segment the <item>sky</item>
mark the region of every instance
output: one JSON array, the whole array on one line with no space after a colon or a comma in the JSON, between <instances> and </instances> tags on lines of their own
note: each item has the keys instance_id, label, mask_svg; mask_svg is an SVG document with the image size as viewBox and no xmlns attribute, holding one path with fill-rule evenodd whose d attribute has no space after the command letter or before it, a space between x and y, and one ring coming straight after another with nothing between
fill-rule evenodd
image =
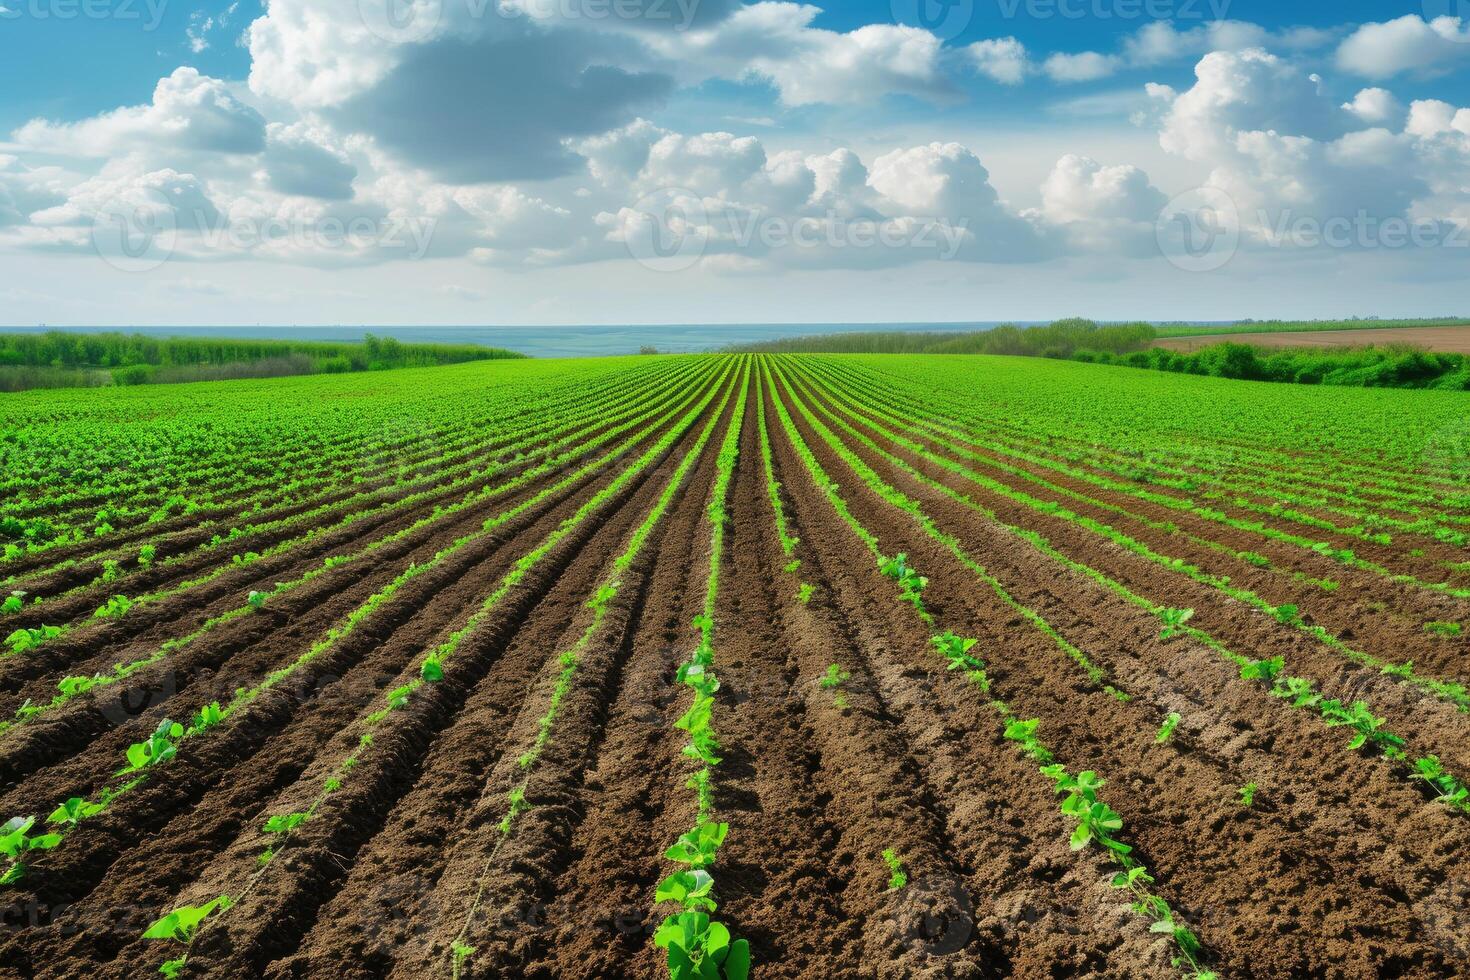
<instances>
[{"instance_id":1,"label":"sky","mask_svg":"<svg viewBox=\"0 0 1470 980\"><path fill-rule=\"evenodd\" d=\"M1470 250L1470 0L1317 3L1228 0L826 0L825 5L726 0L10 0L0 6L0 323L15 325L498 324L1031 321L1075 315L1106 319L1199 320L1465 315Z\"/></svg>"}]
</instances>

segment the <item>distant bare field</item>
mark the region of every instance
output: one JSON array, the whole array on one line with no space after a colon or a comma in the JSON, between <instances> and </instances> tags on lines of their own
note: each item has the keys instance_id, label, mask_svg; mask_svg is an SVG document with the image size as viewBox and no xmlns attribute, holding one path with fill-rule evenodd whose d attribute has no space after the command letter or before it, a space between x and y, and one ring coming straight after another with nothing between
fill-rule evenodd
<instances>
[{"instance_id":1,"label":"distant bare field","mask_svg":"<svg viewBox=\"0 0 1470 980\"><path fill-rule=\"evenodd\" d=\"M1464 326L1376 329L1311 332L1289 332L1217 335L1165 339L1158 341L1157 346L1188 353L1207 346L1228 341L1264 347L1358 347L1374 345L1407 344L1438 352L1470 354L1470 327Z\"/></svg>"}]
</instances>

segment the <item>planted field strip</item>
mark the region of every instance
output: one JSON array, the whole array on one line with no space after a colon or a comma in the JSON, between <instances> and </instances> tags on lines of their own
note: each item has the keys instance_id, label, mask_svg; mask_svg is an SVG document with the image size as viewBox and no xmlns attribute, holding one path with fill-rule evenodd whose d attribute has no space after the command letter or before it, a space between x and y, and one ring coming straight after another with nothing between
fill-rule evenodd
<instances>
[{"instance_id":1,"label":"planted field strip","mask_svg":"<svg viewBox=\"0 0 1470 980\"><path fill-rule=\"evenodd\" d=\"M1411 658L1408 664L1391 663L1353 647L1309 615L1312 610L1292 603L1269 601L1236 583L1251 571L1248 567L1235 576L1212 574L1176 554L1164 554L1145 543L1097 519L1076 512L1054 500L1037 498L1032 494L996 480L895 433L871 418L856 417L874 436L864 435L846 419L834 415L826 405L818 410L854 438L919 479L934 480L874 441L875 437L908 454L910 458L975 485L992 494L998 507L1011 503L1093 534L1174 574L1180 575L1268 616L1284 626L1294 628L1355 663L1391 675L1463 710L1470 710L1470 693L1457 681L1424 676L1413 668L1413 659L1424 659L1436 652L1434 638L1425 635L1422 624L1439 616L1450 617L1458 608L1448 603L1440 609L1423 612L1396 635L1390 633L1381 638L1382 647ZM1312 599L1317 606L1327 607L1329 601L1313 596L1297 596L1303 600ZM997 520L995 511L975 503L976 509ZM1444 669L1460 670L1464 665L1455 664ZM880 411L876 417L892 420ZM1345 621L1356 626L1356 618Z\"/></svg>"},{"instance_id":2,"label":"planted field strip","mask_svg":"<svg viewBox=\"0 0 1470 980\"><path fill-rule=\"evenodd\" d=\"M1059 460L1030 444L994 439L981 430L954 428L959 423L934 424L948 419L932 406L921 405L904 392L874 387L872 380L848 371L835 373L828 364L820 364L820 375L836 379L838 389L862 392L899 409L921 429L964 442L970 450L982 451L976 458L981 464L1012 469L1032 466L1152 505L1309 552L1335 563L1383 575L1393 580L1463 598L1470 594L1470 589L1443 582L1444 567L1426 556L1413 557L1404 546L1394 549L1373 538L1379 537L1364 530L1357 548L1377 553L1397 567L1430 577L1427 581L1408 571L1395 571L1357 555L1351 547L1278 528L1256 516L1234 517L1227 510L1242 505L1238 496L1214 493L1211 499L1221 502L1221 508L1203 506L1189 496L1176 496L1162 491L1172 488L1190 494L1208 493L1216 474L1212 474L1203 482L1161 481L1151 477L1144 483L1132 482L1120 471L1097 472L1075 462L1082 459L1090 464L1103 447L1091 446L1071 460ZM1275 519L1292 516L1278 501L1252 511ZM1338 532L1338 526L1318 520L1305 524L1314 532Z\"/></svg>"},{"instance_id":3,"label":"planted field strip","mask_svg":"<svg viewBox=\"0 0 1470 980\"><path fill-rule=\"evenodd\" d=\"M1470 716L1462 687L1470 586L1457 465L1443 454L1464 410L1450 393L1253 386L1064 362L983 358L688 356L578 362L501 362L363 376L318 376L195 388L37 393L0 406L10 553L0 570L23 595L0 609L8 644L0 670L0 900L14 907L0 936L0 973L19 976L338 977L342 980L595 976L728 980L825 976L1452 977L1469 972Z\"/></svg>"},{"instance_id":4,"label":"planted field strip","mask_svg":"<svg viewBox=\"0 0 1470 980\"><path fill-rule=\"evenodd\" d=\"M1348 748L1377 751L1400 771L1405 780L1420 780L1427 771L1435 774L1436 797L1470 816L1470 792L1453 772L1446 772L1437 753L1410 758L1407 739L1394 728L1411 735L1417 714L1396 704L1398 721L1391 726L1388 718L1378 717L1366 698L1345 703L1319 693L1313 680L1283 674L1287 661L1283 655L1256 662L1233 651L1216 636L1188 624L1194 610L1174 609L1144 597L1106 573L1062 553L1039 533L1005 523L999 516L948 485L928 477L838 420L839 426L849 432L853 438L915 482L928 487L981 514L996 527L1020 539L1053 560L1100 583L1128 603L1156 615L1164 626L1162 636L1185 635L1198 639L1230 661L1245 677L1271 686L1271 693L1296 707L1319 711L1325 726L1346 728L1354 733ZM931 524L915 502L884 482L802 403L798 401L798 409L829 446L891 502ZM1462 695L1460 688L1416 676L1411 670L1399 669L1394 678L1455 703ZM1357 663L1376 667L1366 655L1327 644L1335 653L1346 654ZM1424 736L1419 737L1419 749L1444 752L1436 746L1423 746ZM1463 760L1457 759L1452 768L1465 772Z\"/></svg>"}]
</instances>

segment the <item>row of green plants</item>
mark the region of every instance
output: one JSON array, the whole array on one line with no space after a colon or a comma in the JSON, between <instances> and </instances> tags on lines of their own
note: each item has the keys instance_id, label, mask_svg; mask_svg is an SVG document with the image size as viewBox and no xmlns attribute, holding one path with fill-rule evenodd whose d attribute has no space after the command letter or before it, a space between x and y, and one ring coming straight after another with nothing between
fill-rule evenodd
<instances>
[{"instance_id":1,"label":"row of green plants","mask_svg":"<svg viewBox=\"0 0 1470 980\"><path fill-rule=\"evenodd\" d=\"M688 661L679 666L675 679L690 690L689 708L673 724L686 738L681 754L694 765L685 786L696 794L697 814L694 825L665 851L664 858L676 868L657 885L654 905L673 905L676 910L664 917L653 937L654 946L663 952L670 980L747 980L753 965L748 941L734 936L729 926L713 917L718 909L713 870L730 831L729 824L715 820L714 775L722 761L720 740L714 725L715 694L720 690L714 647L715 619L727 525L729 489L737 462L749 388L750 358L741 358L745 368L734 412L717 457L715 479L708 508L710 554L703 613L692 621L698 640Z\"/></svg>"},{"instance_id":2,"label":"row of green plants","mask_svg":"<svg viewBox=\"0 0 1470 980\"><path fill-rule=\"evenodd\" d=\"M92 510L134 508L146 514L148 494L191 499L220 489L224 500L248 500L236 513L278 502L284 489L296 497L376 475L401 452L443 436L469 437L508 421L519 427L546 398L565 399L569 388L608 389L670 369L668 363L619 369L587 362L565 365L540 363L483 366L473 378L428 379L416 386L386 385L366 379L325 380L312 386L263 392L249 383L215 391L205 407L175 392L151 392L144 400L93 393L48 395L29 400L8 415L11 426L0 446L0 495L8 516L22 516L28 507L49 514L64 506L91 506L78 517L87 521ZM11 559L54 546L48 541L11 542ZM474 399L453 397L467 382L479 388ZM89 539L95 532L90 523L78 528Z\"/></svg>"},{"instance_id":3,"label":"row of green plants","mask_svg":"<svg viewBox=\"0 0 1470 980\"><path fill-rule=\"evenodd\" d=\"M680 408L676 406L651 422L647 418L662 408L657 404L648 412L607 428L593 438L542 463L525 470L509 481L477 491L455 504L436 508L434 512L347 555L331 557L294 579L276 584L270 591L253 593L244 604L212 617L191 633L165 641L154 651L127 664L118 664L112 672L63 679L58 686L59 693L45 705L23 704L14 720L0 723L0 738L17 727L51 712L93 688L115 684L161 662L225 624L262 610L272 601L344 565L369 558L384 547L483 502L529 486L546 475L561 472L564 468L634 429L634 434L600 457L547 486L517 506L485 521L477 531L461 536L423 565L411 565L387 586L368 599L289 668L283 668L288 674L334 645L411 578L418 577L478 541L483 540L500 527L614 461L677 416ZM686 392L681 396L687 404L695 392Z\"/></svg>"},{"instance_id":4,"label":"row of green plants","mask_svg":"<svg viewBox=\"0 0 1470 980\"><path fill-rule=\"evenodd\" d=\"M442 677L443 662L484 620L510 590L564 538L663 454L690 427L714 397L718 388L712 386L692 405L680 421L644 451L643 455L557 527L536 549L521 558L506 575L499 588L486 599L479 610L436 651L418 678L388 693L388 706L368 716L368 726L376 725L392 711L401 709L427 680L425 675ZM145 746L146 769L173 758L180 743L239 714L266 692L286 680L347 636L425 566L413 566L368 599L294 661L269 673L257 686L241 689L225 707L212 706L212 724L173 731L173 722L161 728ZM514 508L486 522L496 528L621 456L661 426L656 424L630 438L606 456L586 465ZM140 784L145 776L116 787L104 787L96 800L86 801L104 808ZM130 761L138 749L136 745L128 751ZM118 773L121 777L136 769ZM101 808L88 814L93 817Z\"/></svg>"},{"instance_id":5,"label":"row of green plants","mask_svg":"<svg viewBox=\"0 0 1470 980\"><path fill-rule=\"evenodd\" d=\"M880 437L1000 497L1039 513L1070 523L1160 567L1218 591L1229 598L1265 614L1284 625L1297 629L1356 664L1387 673L1465 711L1470 711L1470 691L1457 682L1419 676L1410 664L1395 665L1352 647L1324 627L1307 621L1298 605L1272 603L1252 591L1232 584L1228 577L1211 574L1182 559L1161 554L1144 543L1104 523L1075 512L1055 502L1040 499L992 479L885 428L869 418L864 423ZM869 450L921 482L937 487L942 486L897 456L814 400L819 411ZM991 522L1006 523L994 511L966 497L963 502L984 514Z\"/></svg>"},{"instance_id":6,"label":"row of green plants","mask_svg":"<svg viewBox=\"0 0 1470 980\"><path fill-rule=\"evenodd\" d=\"M790 443L806 469L808 477L820 488L846 525L873 556L879 573L894 582L898 601L909 607L932 634L931 647L945 661L946 671L961 677L984 697L988 706L998 714L1002 734L1041 767L1040 773L1054 781L1056 792L1063 797L1059 810L1076 825L1069 844L1077 852L1096 844L1120 870L1111 880L1112 886L1131 894L1133 910L1150 921L1150 930L1169 936L1177 951L1174 964L1195 980L1215 980L1215 974L1203 966L1205 951L1201 942L1166 899L1152 889L1155 879L1147 867L1133 857L1131 846L1123 842L1123 818L1098 796L1104 781L1090 770L1072 777L1039 736L1040 720L1018 718L1007 704L997 696L985 664L976 651L977 641L940 628L933 614L924 606L922 594L929 581L910 565L907 555L884 555L875 536L860 523L797 429L772 383L770 393ZM914 509L904 508L923 525L927 520ZM882 481L868 484L876 490ZM893 503L902 499L893 493Z\"/></svg>"},{"instance_id":7,"label":"row of green plants","mask_svg":"<svg viewBox=\"0 0 1470 980\"><path fill-rule=\"evenodd\" d=\"M1354 732L1348 746L1351 751L1367 748L1392 765L1397 773L1412 781L1419 779L1420 765L1430 759L1452 792L1436 794L1438 802L1451 802L1459 811L1470 812L1454 788L1464 783L1444 771L1434 754L1413 758L1408 754L1406 739L1390 730L1365 701L1359 700L1348 704L1320 695L1308 678L1288 677L1276 683L1284 668L1284 660L1272 671L1235 652L1211 634L1188 623L1194 611L1174 608L1146 599L1112 577L1059 551L1037 532L1009 524L962 493L886 453L885 458L912 479L984 515L994 525L1024 541L1050 559L1101 584L1133 606L1146 610L1162 622L1161 639L1188 636L1228 659L1240 671L1241 678L1273 685L1271 692L1297 708L1313 708L1328 728L1348 727ZM812 415L788 387L787 391L817 433L883 498L927 522L915 503L883 482L876 473ZM1408 668L1396 668L1402 675Z\"/></svg>"},{"instance_id":8,"label":"row of green plants","mask_svg":"<svg viewBox=\"0 0 1470 980\"><path fill-rule=\"evenodd\" d=\"M1259 520L1236 518L1218 508L1203 506L1189 498L1180 498L1123 480L1115 479L1058 461L1045 454L996 440L982 432L962 432L946 424L930 403L926 405L891 386L879 390L851 373L840 374L824 363L811 372L832 389L863 393L868 407L883 399L914 422L911 430L968 458L1010 474L1032 476L1017 466L1007 464L990 454L999 454L1159 506L1308 552L1315 556L1326 557L1339 564L1383 576L1390 580L1460 597L1470 597L1470 591L1442 583L1423 581L1413 576L1398 573L1326 541L1280 530ZM985 451L981 454L944 440L965 440ZM1242 498L1228 501L1231 505L1249 509L1251 502ZM1313 518L1313 526L1322 531L1322 520ZM1278 509L1272 516L1283 517L1287 513Z\"/></svg>"},{"instance_id":9,"label":"row of green plants","mask_svg":"<svg viewBox=\"0 0 1470 980\"><path fill-rule=\"evenodd\" d=\"M642 404L639 396L654 387L668 388L699 370L687 367L631 382L626 389L609 388L596 391L535 397L534 389L526 393L537 414L511 411L492 419L498 438L487 441L483 435L489 421L477 414L453 430L440 430L448 445L436 438L425 438L430 448L421 454L402 459L403 446L395 443L344 473L340 458L334 457L334 465L315 480L297 479L295 491L276 483L257 495L233 503L251 523L235 526L195 549L175 556L163 566L226 545L258 547L253 539L300 526L319 528L323 518L338 511L352 512L359 504L379 496L400 494L406 488L443 482L461 485L457 478L475 469L489 451L509 452L512 447L534 445L537 434L544 438L566 430L570 418L598 419L597 403L615 415L617 410ZM133 552L112 550L87 559L74 559L26 573L25 580L40 580L46 575L87 562L102 562L101 580L109 581L108 572ZM341 485L378 480L389 463L394 463L394 482L385 488L363 491L340 500ZM201 520L196 526L201 529L217 524L214 520ZM300 493L300 485L311 482L311 494ZM22 579L14 575L3 584L11 585ZM273 502L272 506L261 507L262 500ZM276 514L291 510L284 518ZM169 480L189 477L179 474Z\"/></svg>"},{"instance_id":10,"label":"row of green plants","mask_svg":"<svg viewBox=\"0 0 1470 980\"><path fill-rule=\"evenodd\" d=\"M407 709L425 685L442 683L460 645L481 628L500 603L523 581L527 574L591 516L599 511L666 453L697 419L718 390L716 385L681 420L610 483L582 504L577 512L565 520L534 549L519 559L475 612L446 639L424 657L413 678L386 693L385 704L358 720L360 731L355 751L338 763L307 810L271 815L261 827L267 841L238 900L223 896L199 906L180 906L158 921L142 938L170 940L183 945L182 954L165 962L159 971L170 977L179 976L187 964L189 952L206 918L213 914L223 914L250 895L291 842L293 834L315 818L330 796L341 791L353 772L361 765L362 755L373 747L377 728L396 713ZM252 700L239 697L224 711L213 705L214 724L219 724ZM167 744L157 762L167 761L177 749L177 741L194 732L170 731L174 741ZM190 922L188 930L165 929L160 926L171 921ZM593 601L603 608L611 598L600 593Z\"/></svg>"},{"instance_id":11,"label":"row of green plants","mask_svg":"<svg viewBox=\"0 0 1470 980\"><path fill-rule=\"evenodd\" d=\"M542 428L531 429L531 434L502 446L500 457L483 466L474 461L464 465L471 472L453 477L447 484L401 496L371 508L350 512L333 524L310 524L325 511L341 508L340 502L281 521L233 530L227 538L219 536L177 559L229 545L236 545L248 535L281 527L308 526L306 532L257 551L238 553L206 573L133 598L114 596L94 616L100 619L119 619L133 608L155 604L211 582L237 568L290 553L295 548L368 518L387 516L436 498L452 496L455 491L469 489L464 498L452 505L440 505L438 516L451 516L479 500L491 487L475 485L546 456L628 415L622 410L626 405L646 412L660 407L672 393L682 390L681 379L673 379L650 398L648 391L635 401L620 399L613 406L604 405L557 419L550 434L558 437L547 443ZM26 652L42 642L63 636L86 624L85 620L68 627L16 630L6 639L12 654ZM114 585L120 565L105 562L101 584ZM139 568L150 567L154 560L146 545L137 562ZM338 566L355 560L351 555L334 556ZM455 467L438 474L440 478L454 474ZM587 422L569 433L566 429Z\"/></svg>"},{"instance_id":12,"label":"row of green plants","mask_svg":"<svg viewBox=\"0 0 1470 980\"><path fill-rule=\"evenodd\" d=\"M570 695L587 648L603 627L609 609L624 588L623 580L684 487L690 473L701 458L731 397L727 391L692 445L685 454L641 524L631 534L624 550L614 559L610 570L585 605L592 617L576 641L553 660L558 672L544 713L537 721L535 736L530 746L515 759L518 777L505 796L503 816L496 826L500 836L480 870L476 893L467 910L460 929L451 944L451 975L457 980L477 950L469 944L471 929L485 898L488 875L504 844L512 837L522 817L536 807L530 795L531 777L553 734L565 699Z\"/></svg>"},{"instance_id":13,"label":"row of green plants","mask_svg":"<svg viewBox=\"0 0 1470 980\"><path fill-rule=\"evenodd\" d=\"M1237 392L1195 392L1186 381L1178 391L1117 384L1116 377L1028 377L1026 372L1011 370L1007 385L1033 384L1037 393L1056 388L1118 407L1078 417L1059 417L1055 400L1032 403L1033 391L1007 392L1003 401L959 399L949 393L964 390L962 375L952 385L924 383L953 375L945 363L860 365L810 358L825 371L859 371L885 391L900 393L922 383L930 394L926 408L942 407L949 416L982 422L992 440L1000 438L1024 450L1059 454L1074 463L1097 467L1125 480L1151 483L1325 531L1381 542L1383 526L1454 541L1458 532L1430 521L1396 522L1379 511L1343 510L1358 523L1344 527L1305 511L1323 506L1320 497L1305 498L1276 483L1278 473L1309 465L1321 468L1320 482L1327 487L1376 487L1399 459L1407 481L1438 506L1441 522L1448 499L1442 487L1428 493L1424 471L1424 424L1434 425L1420 404L1404 404L1405 396L1386 393L1339 394L1327 405L1298 403L1305 394L1292 391L1253 392L1252 405L1233 405L1228 417L1212 405L1241 399ZM1348 453L1334 446L1316 446L1311 454L1281 451L1301 438L1299 421L1323 428L1309 431L1315 439L1344 432L1353 434L1354 450ZM1268 434L1262 442L1238 432L1226 441L1216 434L1240 426L1244 411ZM1193 460L1191 472L1172 464L1182 452ZM1338 402L1357 399L1371 402L1355 409L1338 408ZM1011 411L998 419L991 409L1004 403ZM1160 420L1178 416L1181 424L1162 428ZM1222 469L1221 462L1239 456L1240 464ZM1383 422L1364 427L1364 413ZM1354 459L1372 459L1371 467ZM1277 412L1269 402L1282 401ZM1150 461L1141 472L1139 460ZM1396 491L1404 484L1394 477Z\"/></svg>"}]
</instances>

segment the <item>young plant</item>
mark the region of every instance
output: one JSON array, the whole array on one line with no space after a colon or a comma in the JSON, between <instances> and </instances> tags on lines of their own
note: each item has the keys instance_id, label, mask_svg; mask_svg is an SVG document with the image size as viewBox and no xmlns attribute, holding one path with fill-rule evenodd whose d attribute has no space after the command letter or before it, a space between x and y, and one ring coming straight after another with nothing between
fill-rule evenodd
<instances>
[{"instance_id":1,"label":"young plant","mask_svg":"<svg viewBox=\"0 0 1470 980\"><path fill-rule=\"evenodd\" d=\"M1426 782L1437 794L1437 802L1456 807L1465 808L1470 802L1470 788L1455 777L1445 771L1438 757L1432 755L1415 761L1415 778Z\"/></svg>"},{"instance_id":2,"label":"young plant","mask_svg":"<svg viewBox=\"0 0 1470 980\"><path fill-rule=\"evenodd\" d=\"M820 681L820 686L825 689L837 689L850 679L850 673L841 669L838 664L830 664L825 674Z\"/></svg>"},{"instance_id":3,"label":"young plant","mask_svg":"<svg viewBox=\"0 0 1470 980\"><path fill-rule=\"evenodd\" d=\"M1240 798L1240 805L1248 809L1252 807L1258 790L1258 785L1253 782L1245 785L1237 791Z\"/></svg>"},{"instance_id":4,"label":"young plant","mask_svg":"<svg viewBox=\"0 0 1470 980\"><path fill-rule=\"evenodd\" d=\"M815 592L815 586L808 583L801 583L798 589L797 600L803 605L809 604Z\"/></svg>"},{"instance_id":5,"label":"young plant","mask_svg":"<svg viewBox=\"0 0 1470 980\"><path fill-rule=\"evenodd\" d=\"M1351 727L1356 733L1348 745L1349 750L1355 750L1370 744L1378 748L1391 757L1401 757L1405 743L1403 739L1384 728L1386 719L1374 717L1364 702L1355 702L1349 708L1336 700L1322 702L1320 708L1327 727Z\"/></svg>"},{"instance_id":6,"label":"young plant","mask_svg":"<svg viewBox=\"0 0 1470 980\"><path fill-rule=\"evenodd\" d=\"M144 932L142 938L154 940L170 940L181 943L186 947L185 955L161 965L159 972L170 978L179 977L188 961L187 947L191 946L201 924L213 913L226 911L233 906L233 900L227 895L222 895L201 906L187 906L176 910L161 918Z\"/></svg>"},{"instance_id":7,"label":"young plant","mask_svg":"<svg viewBox=\"0 0 1470 980\"><path fill-rule=\"evenodd\" d=\"M74 827L82 821L101 812L105 807L100 803L92 803L80 798L70 798L56 808L48 817L48 823L55 825Z\"/></svg>"},{"instance_id":8,"label":"young plant","mask_svg":"<svg viewBox=\"0 0 1470 980\"><path fill-rule=\"evenodd\" d=\"M1161 639L1166 641L1183 634L1185 625L1194 615L1194 609L1179 609L1167 608L1159 611L1158 615L1164 626L1159 635Z\"/></svg>"},{"instance_id":9,"label":"young plant","mask_svg":"<svg viewBox=\"0 0 1470 980\"><path fill-rule=\"evenodd\" d=\"M94 617L102 619L120 619L132 608L133 601L122 595L114 595L102 606L95 611Z\"/></svg>"},{"instance_id":10,"label":"young plant","mask_svg":"<svg viewBox=\"0 0 1470 980\"><path fill-rule=\"evenodd\" d=\"M1059 763L1042 768L1043 773L1056 781L1055 792L1066 795L1061 807L1062 812L1078 823L1070 841L1073 851L1084 849L1095 840L1118 858L1125 858L1133 849L1113 836L1124 827L1121 817L1098 798L1098 792L1105 783L1094 771L1085 771L1073 778Z\"/></svg>"},{"instance_id":11,"label":"young plant","mask_svg":"<svg viewBox=\"0 0 1470 980\"><path fill-rule=\"evenodd\" d=\"M454 980L458 980L465 965L476 952L476 948L457 940L452 945L452 975Z\"/></svg>"},{"instance_id":12,"label":"young plant","mask_svg":"<svg viewBox=\"0 0 1470 980\"><path fill-rule=\"evenodd\" d=\"M786 574L795 574L800 568L802 564L800 559L790 561L783 569Z\"/></svg>"},{"instance_id":13,"label":"young plant","mask_svg":"<svg viewBox=\"0 0 1470 980\"><path fill-rule=\"evenodd\" d=\"M1004 732L1004 738L1019 743L1028 756L1039 762L1050 763L1053 757L1050 751L1039 739L1036 734L1040 724L1040 719L1022 720L1017 719L1009 722Z\"/></svg>"},{"instance_id":14,"label":"young plant","mask_svg":"<svg viewBox=\"0 0 1470 980\"><path fill-rule=\"evenodd\" d=\"M435 653L428 656L421 665L420 676L425 682L432 683L441 682L445 676L442 661L439 655Z\"/></svg>"},{"instance_id":15,"label":"young plant","mask_svg":"<svg viewBox=\"0 0 1470 980\"><path fill-rule=\"evenodd\" d=\"M6 643L10 647L12 654L20 654L39 646L48 641L62 635L63 631L62 627L56 627L43 625L35 628L21 629L12 632L6 639Z\"/></svg>"},{"instance_id":16,"label":"young plant","mask_svg":"<svg viewBox=\"0 0 1470 980\"><path fill-rule=\"evenodd\" d=\"M693 911L670 916L654 934L655 947L666 951L668 968L671 980L745 980L749 977L751 962L749 946L746 940L732 940L728 927L711 920L708 913Z\"/></svg>"},{"instance_id":17,"label":"young plant","mask_svg":"<svg viewBox=\"0 0 1470 980\"><path fill-rule=\"evenodd\" d=\"M1167 743L1172 737L1176 729L1182 720L1182 716L1176 712L1171 712L1167 717L1156 737L1156 743L1161 745Z\"/></svg>"},{"instance_id":18,"label":"young plant","mask_svg":"<svg viewBox=\"0 0 1470 980\"><path fill-rule=\"evenodd\" d=\"M25 872L23 858L28 852L54 849L61 841L61 836L55 833L33 836L29 833L36 822L36 817L14 817L0 827L0 854L9 859L9 865L0 877L0 886L8 886L20 880Z\"/></svg>"},{"instance_id":19,"label":"young plant","mask_svg":"<svg viewBox=\"0 0 1470 980\"><path fill-rule=\"evenodd\" d=\"M1427 623L1424 628L1427 633L1445 638L1456 638L1462 635L1462 626L1455 622L1436 622Z\"/></svg>"},{"instance_id":20,"label":"young plant","mask_svg":"<svg viewBox=\"0 0 1470 980\"><path fill-rule=\"evenodd\" d=\"M152 735L143 742L132 744L127 751L128 766L118 771L117 775L124 775L154 767L172 759L177 753L176 741L184 736L185 730L183 725L164 719Z\"/></svg>"},{"instance_id":21,"label":"young plant","mask_svg":"<svg viewBox=\"0 0 1470 980\"><path fill-rule=\"evenodd\" d=\"M247 602L250 607L257 612L263 610L269 597L269 593L253 590L247 596Z\"/></svg>"},{"instance_id":22,"label":"young plant","mask_svg":"<svg viewBox=\"0 0 1470 980\"><path fill-rule=\"evenodd\" d=\"M156 547L152 545L146 545L141 548L137 563L140 568L146 569L152 565L156 556Z\"/></svg>"},{"instance_id":23,"label":"young plant","mask_svg":"<svg viewBox=\"0 0 1470 980\"><path fill-rule=\"evenodd\" d=\"M901 553L891 558L879 558L880 572L898 583L900 590L900 601L908 602L916 609L923 609L922 592L927 586L929 580L915 571L907 564L907 555Z\"/></svg>"},{"instance_id":24,"label":"young plant","mask_svg":"<svg viewBox=\"0 0 1470 980\"><path fill-rule=\"evenodd\" d=\"M883 859L889 870L890 874L888 885L890 890L900 890L908 885L908 877L905 871L901 860L893 849L885 849L882 854Z\"/></svg>"},{"instance_id":25,"label":"young plant","mask_svg":"<svg viewBox=\"0 0 1470 980\"><path fill-rule=\"evenodd\" d=\"M20 612L23 608L23 593L13 593L5 599L3 603L0 603L0 614L11 614Z\"/></svg>"},{"instance_id":26,"label":"young plant","mask_svg":"<svg viewBox=\"0 0 1470 980\"><path fill-rule=\"evenodd\" d=\"M1253 680L1258 680L1268 684L1272 683L1275 679L1284 670L1284 659L1279 657L1252 662L1242 667L1240 674L1242 679Z\"/></svg>"}]
</instances>

